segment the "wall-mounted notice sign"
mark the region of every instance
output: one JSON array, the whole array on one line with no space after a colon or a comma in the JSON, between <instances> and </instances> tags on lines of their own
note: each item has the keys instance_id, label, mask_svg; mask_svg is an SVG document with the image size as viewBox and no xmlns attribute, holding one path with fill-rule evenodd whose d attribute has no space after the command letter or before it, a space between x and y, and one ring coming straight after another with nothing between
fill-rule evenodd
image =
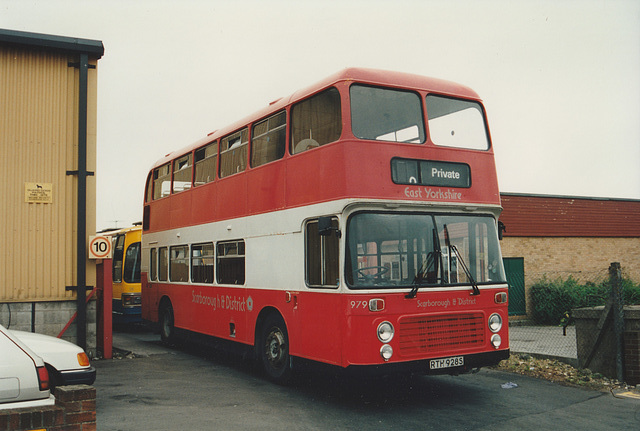
<instances>
[{"instance_id":1,"label":"wall-mounted notice sign","mask_svg":"<svg viewBox=\"0 0 640 431\"><path fill-rule=\"evenodd\" d=\"M30 203L53 203L53 185L50 183L34 183L27 182L25 185L25 202Z\"/></svg>"}]
</instances>

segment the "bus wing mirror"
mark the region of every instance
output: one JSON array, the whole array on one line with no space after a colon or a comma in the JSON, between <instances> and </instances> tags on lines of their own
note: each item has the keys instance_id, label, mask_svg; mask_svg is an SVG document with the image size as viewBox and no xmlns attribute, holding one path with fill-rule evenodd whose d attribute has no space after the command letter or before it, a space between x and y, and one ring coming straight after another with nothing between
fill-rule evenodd
<instances>
[{"instance_id":1,"label":"bus wing mirror","mask_svg":"<svg viewBox=\"0 0 640 431\"><path fill-rule=\"evenodd\" d=\"M320 236L330 236L334 230L339 238L341 235L339 229L332 224L332 218L328 216L318 218L318 232Z\"/></svg>"},{"instance_id":2,"label":"bus wing mirror","mask_svg":"<svg viewBox=\"0 0 640 431\"><path fill-rule=\"evenodd\" d=\"M506 232L506 227L504 223L500 221L498 221L498 236L499 240L502 240L503 238L503 233Z\"/></svg>"}]
</instances>

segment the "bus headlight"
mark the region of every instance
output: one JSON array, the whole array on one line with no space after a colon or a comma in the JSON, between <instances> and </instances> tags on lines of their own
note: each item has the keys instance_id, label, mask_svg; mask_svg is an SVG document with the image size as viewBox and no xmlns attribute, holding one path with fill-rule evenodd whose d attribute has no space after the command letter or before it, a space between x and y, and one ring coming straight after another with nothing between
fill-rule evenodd
<instances>
[{"instance_id":1,"label":"bus headlight","mask_svg":"<svg viewBox=\"0 0 640 431\"><path fill-rule=\"evenodd\" d=\"M501 339L500 335L496 334L493 334L491 338L491 342L494 347L494 348L498 349L500 347L501 343Z\"/></svg>"},{"instance_id":2,"label":"bus headlight","mask_svg":"<svg viewBox=\"0 0 640 431\"><path fill-rule=\"evenodd\" d=\"M384 360L385 361L389 361L393 354L393 350L391 346L389 344L385 344L381 347L380 352L381 356Z\"/></svg>"},{"instance_id":3,"label":"bus headlight","mask_svg":"<svg viewBox=\"0 0 640 431\"><path fill-rule=\"evenodd\" d=\"M384 343L391 341L394 335L394 327L390 322L386 321L379 324L377 330L377 336L380 341Z\"/></svg>"},{"instance_id":4,"label":"bus headlight","mask_svg":"<svg viewBox=\"0 0 640 431\"><path fill-rule=\"evenodd\" d=\"M496 313L493 313L489 318L488 322L489 328L492 332L497 333L495 332L501 331L500 330L502 326L502 319L500 315Z\"/></svg>"}]
</instances>

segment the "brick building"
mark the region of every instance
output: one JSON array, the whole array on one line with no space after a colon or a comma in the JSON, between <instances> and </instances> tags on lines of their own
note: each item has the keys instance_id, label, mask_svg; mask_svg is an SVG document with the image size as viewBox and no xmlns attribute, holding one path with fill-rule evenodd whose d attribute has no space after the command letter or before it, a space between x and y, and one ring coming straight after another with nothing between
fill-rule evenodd
<instances>
[{"instance_id":1,"label":"brick building","mask_svg":"<svg viewBox=\"0 0 640 431\"><path fill-rule=\"evenodd\" d=\"M504 210L499 219L507 227L501 245L506 268L511 282L514 277L523 284L516 282L513 288L522 290L522 304L514 304L516 310L511 314L525 314L524 294L527 288L544 276L554 279L558 277L566 278L570 275L582 281L595 281L607 276L607 270L611 262L620 262L625 277L640 283L640 200L610 199L502 193L501 200ZM511 296L517 302L519 292L515 291Z\"/></svg>"}]
</instances>

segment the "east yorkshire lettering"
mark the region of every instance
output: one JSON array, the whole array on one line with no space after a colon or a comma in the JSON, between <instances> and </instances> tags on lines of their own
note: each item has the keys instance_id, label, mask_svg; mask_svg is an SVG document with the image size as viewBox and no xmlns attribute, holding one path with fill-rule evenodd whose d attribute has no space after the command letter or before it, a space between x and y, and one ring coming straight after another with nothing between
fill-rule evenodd
<instances>
[{"instance_id":1,"label":"east yorkshire lettering","mask_svg":"<svg viewBox=\"0 0 640 431\"><path fill-rule=\"evenodd\" d=\"M452 200L462 200L462 193L456 191L452 189L443 190L439 188L438 189L415 187L407 186L404 191L405 196L409 198L431 199Z\"/></svg>"}]
</instances>

